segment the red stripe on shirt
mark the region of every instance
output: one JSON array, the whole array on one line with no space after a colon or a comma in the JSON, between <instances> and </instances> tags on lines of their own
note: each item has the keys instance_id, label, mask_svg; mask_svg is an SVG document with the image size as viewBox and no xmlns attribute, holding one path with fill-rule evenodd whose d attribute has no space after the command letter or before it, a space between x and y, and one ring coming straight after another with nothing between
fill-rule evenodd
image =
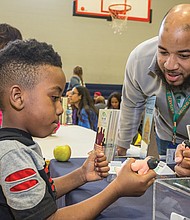
<instances>
[{"instance_id":1,"label":"red stripe on shirt","mask_svg":"<svg viewBox=\"0 0 190 220\"><path fill-rule=\"evenodd\" d=\"M38 181L36 180L29 180L27 181L26 181L22 183L18 184L11 188L10 189L11 192L19 192L27 190L33 187L38 184Z\"/></svg>"},{"instance_id":2,"label":"red stripe on shirt","mask_svg":"<svg viewBox=\"0 0 190 220\"><path fill-rule=\"evenodd\" d=\"M5 180L7 182L11 182L21 180L25 178L27 178L35 175L36 173L33 169L29 168L21 170L20 170L13 173L6 177Z\"/></svg>"}]
</instances>

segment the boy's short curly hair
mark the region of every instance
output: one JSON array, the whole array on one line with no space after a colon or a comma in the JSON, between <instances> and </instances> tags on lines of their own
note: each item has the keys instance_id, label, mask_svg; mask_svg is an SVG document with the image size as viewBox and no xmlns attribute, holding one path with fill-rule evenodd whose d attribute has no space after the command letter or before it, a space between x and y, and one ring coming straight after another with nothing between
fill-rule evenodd
<instances>
[{"instance_id":1,"label":"boy's short curly hair","mask_svg":"<svg viewBox=\"0 0 190 220\"><path fill-rule=\"evenodd\" d=\"M54 66L62 68L61 58L58 53L54 51L53 47L44 42L38 42L36 39L26 40L27 41L18 40L8 43L6 47L0 50L0 92L1 96L0 101L0 108L2 108L2 98L4 95L5 89L9 86L16 84L20 85L21 87L31 89L39 82L40 78L40 72L38 71L39 67L47 65Z\"/></svg>"}]
</instances>

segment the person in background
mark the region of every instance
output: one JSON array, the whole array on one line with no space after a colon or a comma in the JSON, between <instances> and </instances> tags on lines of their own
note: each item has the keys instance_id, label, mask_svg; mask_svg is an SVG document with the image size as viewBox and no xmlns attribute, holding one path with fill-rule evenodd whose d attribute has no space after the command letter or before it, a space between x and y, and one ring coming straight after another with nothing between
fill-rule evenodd
<instances>
[{"instance_id":1,"label":"person in background","mask_svg":"<svg viewBox=\"0 0 190 220\"><path fill-rule=\"evenodd\" d=\"M131 165L136 159L131 159L123 165L119 172L117 177L103 190L99 193L88 199L76 204L58 209L56 205L56 200L67 193L83 185L88 182L100 180L108 176L109 167L104 154L101 150L93 150L81 167L66 175L57 178L51 179L39 145L33 141L33 137L44 138L51 134L56 129L59 118L63 111L61 100L66 81L62 68L62 64L60 56L54 51L51 45L32 39L28 41L16 40L0 51L0 107L3 111L3 126L0 130L0 192L0 218L4 220L23 219L45 219L49 220L68 219L95 219L97 215L122 196L141 196L154 181L156 174L153 170L149 170L146 174L140 175L132 171Z\"/></svg>"},{"instance_id":2,"label":"person in background","mask_svg":"<svg viewBox=\"0 0 190 220\"><path fill-rule=\"evenodd\" d=\"M7 43L18 39L22 40L22 36L20 31L16 28L8 24L4 23L3 23L1 24L0 25L0 50L4 48L7 44ZM2 119L3 121L2 115L2 111L0 111L0 128L2 125Z\"/></svg>"},{"instance_id":3,"label":"person in background","mask_svg":"<svg viewBox=\"0 0 190 220\"><path fill-rule=\"evenodd\" d=\"M107 108L110 109L120 109L121 97L121 93L117 92L114 92L110 94L107 101Z\"/></svg>"},{"instance_id":4,"label":"person in background","mask_svg":"<svg viewBox=\"0 0 190 220\"><path fill-rule=\"evenodd\" d=\"M107 105L108 110L109 109L120 109L121 99L121 93L117 92L113 92L113 94L112 92L108 98ZM137 133L132 139L131 144L136 146L140 146L142 137L142 121L141 119L141 123L140 125Z\"/></svg>"},{"instance_id":5,"label":"person in background","mask_svg":"<svg viewBox=\"0 0 190 220\"><path fill-rule=\"evenodd\" d=\"M102 96L102 93L98 91L97 91L95 92L94 93L94 98L93 96L94 103L96 103L96 99L100 96Z\"/></svg>"},{"instance_id":6,"label":"person in background","mask_svg":"<svg viewBox=\"0 0 190 220\"><path fill-rule=\"evenodd\" d=\"M70 99L70 105L71 103L73 107L74 105L73 112L73 124L75 124L84 127L89 128L95 131L97 130L98 115L98 111L95 107L93 101L87 88L82 86L78 86L73 88L71 93L69 97Z\"/></svg>"},{"instance_id":7,"label":"person in background","mask_svg":"<svg viewBox=\"0 0 190 220\"><path fill-rule=\"evenodd\" d=\"M95 100L95 105L94 103L95 107L99 110L100 109L105 109L107 105L106 106L105 99L103 96L98 96Z\"/></svg>"},{"instance_id":8,"label":"person in background","mask_svg":"<svg viewBox=\"0 0 190 220\"><path fill-rule=\"evenodd\" d=\"M189 123L190 113L190 27L190 4L181 4L173 7L164 18L161 24L158 36L144 42L137 46L131 53L127 62L122 94L121 111L119 124L118 135L116 142L119 155L126 155L126 151L130 148L130 144L132 139L137 132L141 120L141 116L144 111L146 103L148 97L156 95L156 101L154 115L156 138L158 149L158 153L161 155L166 155L167 149L171 148L175 149L177 145L188 138L186 129L186 125Z\"/></svg>"},{"instance_id":9,"label":"person in background","mask_svg":"<svg viewBox=\"0 0 190 220\"><path fill-rule=\"evenodd\" d=\"M67 91L65 96L67 97L68 103L68 104L72 104L70 102L70 96L72 92L72 90L69 90Z\"/></svg>"},{"instance_id":10,"label":"person in background","mask_svg":"<svg viewBox=\"0 0 190 220\"><path fill-rule=\"evenodd\" d=\"M73 76L70 78L70 82L68 84L67 91L70 90L72 90L74 87L79 86L85 86L85 84L83 80L83 70L81 66L76 66L73 70Z\"/></svg>"}]
</instances>

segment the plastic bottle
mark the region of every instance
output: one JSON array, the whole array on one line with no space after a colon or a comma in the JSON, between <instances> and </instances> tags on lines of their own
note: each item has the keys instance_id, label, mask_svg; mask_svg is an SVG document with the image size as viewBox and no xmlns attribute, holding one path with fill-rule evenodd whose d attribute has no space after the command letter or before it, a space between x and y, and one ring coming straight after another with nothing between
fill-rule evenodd
<instances>
[{"instance_id":1,"label":"plastic bottle","mask_svg":"<svg viewBox=\"0 0 190 220\"><path fill-rule=\"evenodd\" d=\"M73 124L72 121L72 108L70 104L68 104L66 112L66 124L70 125Z\"/></svg>"}]
</instances>

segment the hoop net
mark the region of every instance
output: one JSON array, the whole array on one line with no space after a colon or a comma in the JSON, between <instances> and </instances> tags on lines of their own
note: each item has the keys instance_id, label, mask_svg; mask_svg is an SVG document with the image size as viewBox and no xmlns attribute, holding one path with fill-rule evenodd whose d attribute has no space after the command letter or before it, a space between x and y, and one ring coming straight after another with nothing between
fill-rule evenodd
<instances>
[{"instance_id":1,"label":"hoop net","mask_svg":"<svg viewBox=\"0 0 190 220\"><path fill-rule=\"evenodd\" d=\"M115 34L120 33L118 34L122 34L123 30L125 30L127 26L127 21L128 15L127 17L127 12L131 10L132 7L130 5L124 4L113 4L108 7L108 8L110 15L112 19L112 27L114 31Z\"/></svg>"}]
</instances>

